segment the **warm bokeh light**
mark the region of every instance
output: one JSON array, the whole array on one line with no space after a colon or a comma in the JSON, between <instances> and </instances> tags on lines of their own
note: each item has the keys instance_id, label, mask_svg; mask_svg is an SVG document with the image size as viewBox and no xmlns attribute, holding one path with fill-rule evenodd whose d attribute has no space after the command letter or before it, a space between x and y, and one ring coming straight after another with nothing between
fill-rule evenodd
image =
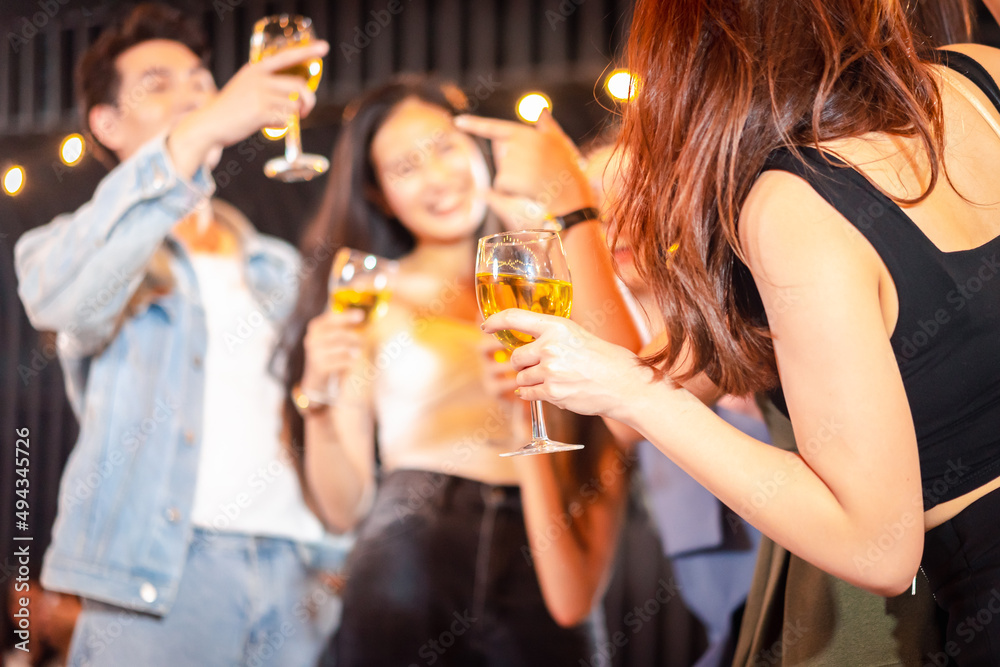
<instances>
[{"instance_id":1,"label":"warm bokeh light","mask_svg":"<svg viewBox=\"0 0 1000 667\"><path fill-rule=\"evenodd\" d=\"M533 123L537 121L544 109L551 109L551 102L545 94L534 92L536 93L529 93L521 97L517 104L516 108L518 116L525 121Z\"/></svg>"},{"instance_id":2,"label":"warm bokeh light","mask_svg":"<svg viewBox=\"0 0 1000 667\"><path fill-rule=\"evenodd\" d=\"M24 169L20 166L13 166L5 172L3 180L3 186L6 193L12 196L17 194L22 189L24 181Z\"/></svg>"},{"instance_id":3,"label":"warm bokeh light","mask_svg":"<svg viewBox=\"0 0 1000 667\"><path fill-rule=\"evenodd\" d=\"M287 127L283 127L281 128L263 128L262 131L265 137L271 140L278 140L284 137L287 131Z\"/></svg>"},{"instance_id":4,"label":"warm bokeh light","mask_svg":"<svg viewBox=\"0 0 1000 667\"><path fill-rule=\"evenodd\" d=\"M634 97L637 83L637 78L626 70L617 70L606 78L605 86L609 94L618 101L629 101Z\"/></svg>"},{"instance_id":5,"label":"warm bokeh light","mask_svg":"<svg viewBox=\"0 0 1000 667\"><path fill-rule=\"evenodd\" d=\"M81 159L84 153L85 145L84 138L79 134L74 133L66 137L63 141L60 147L60 156L63 162L68 166L72 166L78 163Z\"/></svg>"}]
</instances>

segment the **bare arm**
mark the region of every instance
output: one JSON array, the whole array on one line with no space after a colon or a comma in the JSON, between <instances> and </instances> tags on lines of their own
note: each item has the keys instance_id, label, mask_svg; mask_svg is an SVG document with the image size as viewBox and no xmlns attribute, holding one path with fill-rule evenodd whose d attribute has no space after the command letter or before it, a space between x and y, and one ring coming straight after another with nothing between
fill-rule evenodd
<instances>
[{"instance_id":1,"label":"bare arm","mask_svg":"<svg viewBox=\"0 0 1000 667\"><path fill-rule=\"evenodd\" d=\"M879 260L869 245L805 183L786 173L770 172L761 178L744 207L741 230L751 269L761 293L774 337L778 366L801 454L783 452L753 439L725 423L686 390L638 363L629 352L592 338L565 321L512 309L488 319L486 328L516 328L539 338L513 354L522 399L544 399L577 412L608 415L636 428L704 486L775 541L819 567L855 585L886 596L906 589L918 566L923 544L922 506L915 434L902 382L883 322L879 299ZM788 293L796 295L789 308Z\"/></svg>"},{"instance_id":2,"label":"bare arm","mask_svg":"<svg viewBox=\"0 0 1000 667\"><path fill-rule=\"evenodd\" d=\"M317 503L321 519L331 529L337 532L349 531L368 511L374 495L374 420L371 404L371 387L363 372L364 335L357 328L358 313L340 314L325 311L310 322L304 343L306 352L306 366L300 386L304 392L322 394L327 392L331 378L340 378L331 409L305 415L305 456L304 463L305 479Z\"/></svg>"},{"instance_id":3,"label":"bare arm","mask_svg":"<svg viewBox=\"0 0 1000 667\"><path fill-rule=\"evenodd\" d=\"M577 479L572 470L573 457L582 456L577 453L524 457L520 461L522 498L526 528L530 537L531 553L545 601L551 615L562 626L573 626L583 621L603 595L615 556L627 498L632 461L614 443L588 444L600 448L600 459L591 479Z\"/></svg>"},{"instance_id":4,"label":"bare arm","mask_svg":"<svg viewBox=\"0 0 1000 667\"><path fill-rule=\"evenodd\" d=\"M575 478L565 456L552 455L521 462L521 485L526 525L541 589L551 614L562 625L573 625L585 619L603 592L615 555L619 527L628 491L628 473L615 469L622 466L617 445L602 445L597 476L609 469L607 486ZM456 122L461 129L492 139L498 170L491 205L503 216L499 206L506 200L526 197L541 203L551 215L562 215L597 203L586 176L579 167L579 152L555 121L546 112L535 127L499 120L467 117ZM575 286L572 319L599 337L638 352L642 340L616 281L610 252L598 220L577 224L561 235ZM609 429L624 442L634 441L636 434L629 428L606 420Z\"/></svg>"}]
</instances>

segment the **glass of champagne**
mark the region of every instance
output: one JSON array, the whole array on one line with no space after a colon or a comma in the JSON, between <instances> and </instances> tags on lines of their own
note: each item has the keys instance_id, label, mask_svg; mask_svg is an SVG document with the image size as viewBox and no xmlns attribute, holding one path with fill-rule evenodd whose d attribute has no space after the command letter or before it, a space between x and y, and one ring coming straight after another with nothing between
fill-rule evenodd
<instances>
[{"instance_id":1,"label":"glass of champagne","mask_svg":"<svg viewBox=\"0 0 1000 667\"><path fill-rule=\"evenodd\" d=\"M296 15L281 14L262 18L255 23L251 39L250 62L257 62L284 49L307 44L315 39L311 19ZM330 163L324 156L302 153L299 116L294 112L287 120L287 130L285 134L285 152L283 156L271 159L265 164L264 171L267 176L286 182L307 181L327 171ZM280 70L278 74L299 76L306 80L309 88L315 93L322 75L322 60L315 59Z\"/></svg>"},{"instance_id":2,"label":"glass of champagne","mask_svg":"<svg viewBox=\"0 0 1000 667\"><path fill-rule=\"evenodd\" d=\"M558 233L551 231L511 231L481 238L478 243L476 267L477 301L484 318L507 308L520 308L540 313L565 317L569 317L572 301L572 285L566 257ZM520 450L499 454L503 456L531 455L581 449L583 445L562 443L550 440L547 434L540 400L531 401L532 440ZM533 341L533 337L514 330L501 330L494 334L509 351Z\"/></svg>"},{"instance_id":3,"label":"glass of champagne","mask_svg":"<svg viewBox=\"0 0 1000 667\"><path fill-rule=\"evenodd\" d=\"M346 312L350 309L360 310L364 315L363 325L384 313L388 303L392 280L398 268L398 262L343 246L335 255L329 282L330 305L334 312Z\"/></svg>"}]
</instances>

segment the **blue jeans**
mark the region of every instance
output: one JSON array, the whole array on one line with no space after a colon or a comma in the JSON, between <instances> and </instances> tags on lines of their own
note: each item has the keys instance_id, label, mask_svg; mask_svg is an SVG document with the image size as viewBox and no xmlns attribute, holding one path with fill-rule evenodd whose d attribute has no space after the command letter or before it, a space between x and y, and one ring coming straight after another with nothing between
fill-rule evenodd
<instances>
[{"instance_id":1,"label":"blue jeans","mask_svg":"<svg viewBox=\"0 0 1000 667\"><path fill-rule=\"evenodd\" d=\"M195 529L174 607L162 617L86 599L76 626L68 663L70 667L112 666L174 667L182 664L203 667L302 667L314 665L326 639L333 632L340 613L340 599L320 581L320 574L308 566L308 548L287 540L227 534L208 533Z\"/></svg>"}]
</instances>

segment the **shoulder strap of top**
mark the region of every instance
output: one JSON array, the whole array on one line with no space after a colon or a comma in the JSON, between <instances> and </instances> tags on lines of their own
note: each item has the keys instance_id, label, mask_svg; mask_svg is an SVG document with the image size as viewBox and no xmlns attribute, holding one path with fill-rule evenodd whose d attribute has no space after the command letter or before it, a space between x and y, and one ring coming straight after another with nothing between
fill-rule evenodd
<instances>
[{"instance_id":1,"label":"shoulder strap of top","mask_svg":"<svg viewBox=\"0 0 1000 667\"><path fill-rule=\"evenodd\" d=\"M935 51L939 63L957 72L974 83L986 96L1000 113L1000 87L983 66L971 57L963 53L944 49Z\"/></svg>"}]
</instances>

